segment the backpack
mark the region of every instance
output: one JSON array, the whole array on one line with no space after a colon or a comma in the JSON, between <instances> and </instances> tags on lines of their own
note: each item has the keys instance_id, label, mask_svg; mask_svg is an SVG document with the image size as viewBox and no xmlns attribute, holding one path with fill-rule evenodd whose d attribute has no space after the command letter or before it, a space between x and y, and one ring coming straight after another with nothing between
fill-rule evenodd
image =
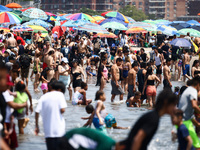
<instances>
[{"instance_id":1,"label":"backpack","mask_svg":"<svg viewBox=\"0 0 200 150\"><path fill-rule=\"evenodd\" d=\"M25 69L29 67L31 62L31 58L26 54L24 54L20 56L19 61L21 65L21 68L24 69Z\"/></svg>"}]
</instances>

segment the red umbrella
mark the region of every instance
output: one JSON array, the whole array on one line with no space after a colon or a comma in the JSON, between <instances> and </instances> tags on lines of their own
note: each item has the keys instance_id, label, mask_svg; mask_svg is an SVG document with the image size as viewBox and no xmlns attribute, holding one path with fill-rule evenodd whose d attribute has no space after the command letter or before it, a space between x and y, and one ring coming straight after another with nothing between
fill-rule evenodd
<instances>
[{"instance_id":1,"label":"red umbrella","mask_svg":"<svg viewBox=\"0 0 200 150\"><path fill-rule=\"evenodd\" d=\"M35 7L29 7L25 9L20 10L23 12L27 10L28 9L33 8Z\"/></svg>"},{"instance_id":2,"label":"red umbrella","mask_svg":"<svg viewBox=\"0 0 200 150\"><path fill-rule=\"evenodd\" d=\"M60 26L56 26L52 29L52 33L53 33L57 32L58 34L58 38L63 35L63 31L61 27Z\"/></svg>"}]
</instances>

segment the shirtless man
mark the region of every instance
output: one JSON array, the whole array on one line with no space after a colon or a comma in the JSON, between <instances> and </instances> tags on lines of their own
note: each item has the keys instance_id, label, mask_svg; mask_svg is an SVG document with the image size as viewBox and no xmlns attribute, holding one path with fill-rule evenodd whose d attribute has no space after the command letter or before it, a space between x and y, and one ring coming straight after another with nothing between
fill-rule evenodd
<instances>
[{"instance_id":1,"label":"shirtless man","mask_svg":"<svg viewBox=\"0 0 200 150\"><path fill-rule=\"evenodd\" d=\"M170 80L171 78L171 74L169 66L171 65L171 58L167 58L166 60L166 64L163 69L164 81L163 79L164 90L166 88L170 88L171 90L172 84Z\"/></svg>"},{"instance_id":2,"label":"shirtless man","mask_svg":"<svg viewBox=\"0 0 200 150\"><path fill-rule=\"evenodd\" d=\"M184 83L186 78L190 79L189 75L190 77L190 61L191 59L189 53L188 55L188 50L183 49L183 55L184 53L183 62L183 69Z\"/></svg>"},{"instance_id":3,"label":"shirtless man","mask_svg":"<svg viewBox=\"0 0 200 150\"><path fill-rule=\"evenodd\" d=\"M8 34L7 47L8 49L17 47L17 43L16 39L12 37L11 33Z\"/></svg>"},{"instance_id":4,"label":"shirtless man","mask_svg":"<svg viewBox=\"0 0 200 150\"><path fill-rule=\"evenodd\" d=\"M84 41L86 40L86 38L84 35L81 39L79 44L78 45L78 52L81 59L81 64L83 67L83 62L85 55L87 51L87 46Z\"/></svg>"},{"instance_id":5,"label":"shirtless man","mask_svg":"<svg viewBox=\"0 0 200 150\"><path fill-rule=\"evenodd\" d=\"M48 76L47 77L48 82L49 81L53 78L55 73L54 70L54 69L56 66L54 63L53 58L54 54L54 50L50 50L48 54L48 56L47 54L44 58L44 63L46 63L47 67L49 67L51 69Z\"/></svg>"},{"instance_id":6,"label":"shirtless man","mask_svg":"<svg viewBox=\"0 0 200 150\"><path fill-rule=\"evenodd\" d=\"M132 65L132 69L129 70L128 75L128 95L127 99L128 99L135 95L136 89L136 78L138 69L138 65L139 66L137 62L134 62Z\"/></svg>"},{"instance_id":7,"label":"shirtless man","mask_svg":"<svg viewBox=\"0 0 200 150\"><path fill-rule=\"evenodd\" d=\"M117 58L116 62L117 63L113 65L111 69L111 76L112 74L111 84L112 88L111 95L112 93L111 102L113 102L116 95L120 95L120 100L123 100L123 95L124 93L118 82L120 78L120 73L119 68L122 64L122 60L121 58Z\"/></svg>"},{"instance_id":8,"label":"shirtless man","mask_svg":"<svg viewBox=\"0 0 200 150\"><path fill-rule=\"evenodd\" d=\"M159 78L161 82L162 80L162 73L163 59L162 55L158 53L158 49L156 48L154 49L155 55L154 53L155 64L157 69L156 70L156 74Z\"/></svg>"},{"instance_id":9,"label":"shirtless man","mask_svg":"<svg viewBox=\"0 0 200 150\"><path fill-rule=\"evenodd\" d=\"M61 60L63 57L63 55L60 51L60 47L57 47L55 52L54 55L54 62L56 62L55 74L55 78L58 80L59 79L58 66L61 62Z\"/></svg>"}]
</instances>

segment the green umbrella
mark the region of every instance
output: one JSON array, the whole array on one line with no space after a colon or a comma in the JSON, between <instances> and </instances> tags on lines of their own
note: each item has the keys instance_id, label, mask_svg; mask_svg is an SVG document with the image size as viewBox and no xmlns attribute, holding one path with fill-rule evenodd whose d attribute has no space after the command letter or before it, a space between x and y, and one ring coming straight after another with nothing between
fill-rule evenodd
<instances>
[{"instance_id":1,"label":"green umbrella","mask_svg":"<svg viewBox=\"0 0 200 150\"><path fill-rule=\"evenodd\" d=\"M177 32L179 35L187 35L187 33L190 33L190 36L196 37L200 37L200 32L197 30L189 28L184 28L186 29L182 29Z\"/></svg>"},{"instance_id":2,"label":"green umbrella","mask_svg":"<svg viewBox=\"0 0 200 150\"><path fill-rule=\"evenodd\" d=\"M103 23L102 27L107 28L109 28L119 30L127 30L127 29L123 24L116 22L108 22L104 24Z\"/></svg>"},{"instance_id":3,"label":"green umbrella","mask_svg":"<svg viewBox=\"0 0 200 150\"><path fill-rule=\"evenodd\" d=\"M26 21L27 22L33 19L30 18L25 16L22 17L22 22Z\"/></svg>"},{"instance_id":4,"label":"green umbrella","mask_svg":"<svg viewBox=\"0 0 200 150\"><path fill-rule=\"evenodd\" d=\"M10 11L20 16L22 12L23 11L17 10L12 10L14 11Z\"/></svg>"}]
</instances>

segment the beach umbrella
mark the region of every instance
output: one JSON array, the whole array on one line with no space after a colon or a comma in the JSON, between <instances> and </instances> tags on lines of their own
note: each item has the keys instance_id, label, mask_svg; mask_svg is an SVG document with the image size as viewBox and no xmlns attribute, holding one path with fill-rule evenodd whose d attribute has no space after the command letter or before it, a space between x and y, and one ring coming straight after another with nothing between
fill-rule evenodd
<instances>
[{"instance_id":1,"label":"beach umbrella","mask_svg":"<svg viewBox=\"0 0 200 150\"><path fill-rule=\"evenodd\" d=\"M106 19L104 17L97 15L93 16L92 16L97 22L101 20Z\"/></svg>"},{"instance_id":2,"label":"beach umbrella","mask_svg":"<svg viewBox=\"0 0 200 150\"><path fill-rule=\"evenodd\" d=\"M54 16L55 18L56 15L52 13L48 12L44 12L46 13L46 15L50 16Z\"/></svg>"},{"instance_id":3,"label":"beach umbrella","mask_svg":"<svg viewBox=\"0 0 200 150\"><path fill-rule=\"evenodd\" d=\"M115 34L111 33L96 33L98 34L94 35L94 38L98 37L98 36L102 38L117 38L117 36Z\"/></svg>"},{"instance_id":4,"label":"beach umbrella","mask_svg":"<svg viewBox=\"0 0 200 150\"><path fill-rule=\"evenodd\" d=\"M24 25L37 25L41 26L45 28L50 28L48 27L53 26L51 24L39 19L36 19L32 20L23 24Z\"/></svg>"},{"instance_id":5,"label":"beach umbrella","mask_svg":"<svg viewBox=\"0 0 200 150\"><path fill-rule=\"evenodd\" d=\"M70 20L68 21L63 24L62 25L62 26L69 27L76 27L81 26L85 24L91 24L91 22L86 20L79 20L73 21L75 20Z\"/></svg>"},{"instance_id":6,"label":"beach umbrella","mask_svg":"<svg viewBox=\"0 0 200 150\"><path fill-rule=\"evenodd\" d=\"M56 19L57 21L61 21L70 20L62 16L57 16Z\"/></svg>"},{"instance_id":7,"label":"beach umbrella","mask_svg":"<svg viewBox=\"0 0 200 150\"><path fill-rule=\"evenodd\" d=\"M153 20L145 20L141 22L152 24L156 25L155 24L157 23Z\"/></svg>"},{"instance_id":8,"label":"beach umbrella","mask_svg":"<svg viewBox=\"0 0 200 150\"><path fill-rule=\"evenodd\" d=\"M41 26L35 25L27 25L34 30L32 31L36 33L39 31L41 31L43 37L47 36L48 32L46 29Z\"/></svg>"},{"instance_id":9,"label":"beach umbrella","mask_svg":"<svg viewBox=\"0 0 200 150\"><path fill-rule=\"evenodd\" d=\"M22 14L22 11L18 10L12 10L14 11L10 11L13 13L18 15L18 16Z\"/></svg>"},{"instance_id":10,"label":"beach umbrella","mask_svg":"<svg viewBox=\"0 0 200 150\"><path fill-rule=\"evenodd\" d=\"M135 27L128 29L126 32L126 34L137 33L146 33L148 32L144 29L139 27Z\"/></svg>"},{"instance_id":11,"label":"beach umbrella","mask_svg":"<svg viewBox=\"0 0 200 150\"><path fill-rule=\"evenodd\" d=\"M133 22L135 23L130 23L128 24L128 28L137 27L142 27L140 28L148 27L152 27L152 25L148 23L142 22Z\"/></svg>"},{"instance_id":12,"label":"beach umbrella","mask_svg":"<svg viewBox=\"0 0 200 150\"><path fill-rule=\"evenodd\" d=\"M6 5L6 7L11 8L22 8L22 6L16 3L10 3Z\"/></svg>"},{"instance_id":13,"label":"beach umbrella","mask_svg":"<svg viewBox=\"0 0 200 150\"><path fill-rule=\"evenodd\" d=\"M47 20L51 22L52 21L57 21L55 17L53 16L49 16Z\"/></svg>"},{"instance_id":14,"label":"beach umbrella","mask_svg":"<svg viewBox=\"0 0 200 150\"><path fill-rule=\"evenodd\" d=\"M173 40L169 43L172 45L180 47L191 47L191 44L187 39L183 38L177 38Z\"/></svg>"},{"instance_id":15,"label":"beach umbrella","mask_svg":"<svg viewBox=\"0 0 200 150\"><path fill-rule=\"evenodd\" d=\"M87 20L91 22L95 23L96 21L93 17L87 14L83 13L74 13L76 14L72 14L66 17L67 18L71 20Z\"/></svg>"},{"instance_id":16,"label":"beach umbrella","mask_svg":"<svg viewBox=\"0 0 200 150\"><path fill-rule=\"evenodd\" d=\"M29 9L34 8L36 7L30 7L20 10L23 12Z\"/></svg>"},{"instance_id":17,"label":"beach umbrella","mask_svg":"<svg viewBox=\"0 0 200 150\"><path fill-rule=\"evenodd\" d=\"M195 25L190 28L200 31L200 26L196 25Z\"/></svg>"},{"instance_id":18,"label":"beach umbrella","mask_svg":"<svg viewBox=\"0 0 200 150\"><path fill-rule=\"evenodd\" d=\"M156 25L167 25L171 23L169 20L159 19L154 21Z\"/></svg>"},{"instance_id":19,"label":"beach umbrella","mask_svg":"<svg viewBox=\"0 0 200 150\"><path fill-rule=\"evenodd\" d=\"M26 25L18 25L11 28L11 30L13 30L15 32L30 31L33 31L33 29Z\"/></svg>"},{"instance_id":20,"label":"beach umbrella","mask_svg":"<svg viewBox=\"0 0 200 150\"><path fill-rule=\"evenodd\" d=\"M186 29L182 29L177 32L179 35L187 35L187 33L190 33L190 36L196 37L200 37L200 32L194 29L190 28L184 28Z\"/></svg>"},{"instance_id":21,"label":"beach umbrella","mask_svg":"<svg viewBox=\"0 0 200 150\"><path fill-rule=\"evenodd\" d=\"M40 9L36 8L32 8L28 9L23 12L22 11L22 15L26 16L27 17L35 19L39 19L46 20L48 17L44 11Z\"/></svg>"},{"instance_id":22,"label":"beach umbrella","mask_svg":"<svg viewBox=\"0 0 200 150\"><path fill-rule=\"evenodd\" d=\"M128 19L129 23L137 22L132 18L127 16L125 17Z\"/></svg>"},{"instance_id":23,"label":"beach umbrella","mask_svg":"<svg viewBox=\"0 0 200 150\"><path fill-rule=\"evenodd\" d=\"M84 25L76 27L74 28L82 31L92 32L99 33L109 33L105 28L97 24L84 24Z\"/></svg>"},{"instance_id":24,"label":"beach umbrella","mask_svg":"<svg viewBox=\"0 0 200 150\"><path fill-rule=\"evenodd\" d=\"M164 25L162 25L158 27L157 30L158 31L162 31L163 34L170 35L170 36L173 35L177 34L177 29L173 27Z\"/></svg>"},{"instance_id":25,"label":"beach umbrella","mask_svg":"<svg viewBox=\"0 0 200 150\"><path fill-rule=\"evenodd\" d=\"M129 29L122 24L117 22L108 22L102 25L101 26L105 28L109 28L117 30L125 30Z\"/></svg>"},{"instance_id":26,"label":"beach umbrella","mask_svg":"<svg viewBox=\"0 0 200 150\"><path fill-rule=\"evenodd\" d=\"M10 32L10 29L5 27L0 27L0 30L5 30L3 31L7 33Z\"/></svg>"},{"instance_id":27,"label":"beach umbrella","mask_svg":"<svg viewBox=\"0 0 200 150\"><path fill-rule=\"evenodd\" d=\"M52 29L52 33L58 32L56 33L58 33L57 36L58 38L63 35L63 31L61 27L60 26L56 26Z\"/></svg>"},{"instance_id":28,"label":"beach umbrella","mask_svg":"<svg viewBox=\"0 0 200 150\"><path fill-rule=\"evenodd\" d=\"M11 12L3 12L1 13L0 14L0 24L5 23L16 24L20 24L22 20L19 16Z\"/></svg>"},{"instance_id":29,"label":"beach umbrella","mask_svg":"<svg viewBox=\"0 0 200 150\"><path fill-rule=\"evenodd\" d=\"M198 21L194 20L190 20L185 23L187 23L191 25L200 25L200 23Z\"/></svg>"},{"instance_id":30,"label":"beach umbrella","mask_svg":"<svg viewBox=\"0 0 200 150\"><path fill-rule=\"evenodd\" d=\"M127 17L122 14L118 12L114 11L108 11L101 14L101 15L106 17L110 17L117 18L119 20L121 20L127 23L129 23L128 19L126 18Z\"/></svg>"},{"instance_id":31,"label":"beach umbrella","mask_svg":"<svg viewBox=\"0 0 200 150\"><path fill-rule=\"evenodd\" d=\"M128 24L121 20L119 20L115 18L107 18L107 19L100 21L99 24L102 25L108 22L117 22L122 24L126 27L128 27Z\"/></svg>"},{"instance_id":32,"label":"beach umbrella","mask_svg":"<svg viewBox=\"0 0 200 150\"><path fill-rule=\"evenodd\" d=\"M0 12L12 11L13 9L8 8L2 5L0 5Z\"/></svg>"}]
</instances>

